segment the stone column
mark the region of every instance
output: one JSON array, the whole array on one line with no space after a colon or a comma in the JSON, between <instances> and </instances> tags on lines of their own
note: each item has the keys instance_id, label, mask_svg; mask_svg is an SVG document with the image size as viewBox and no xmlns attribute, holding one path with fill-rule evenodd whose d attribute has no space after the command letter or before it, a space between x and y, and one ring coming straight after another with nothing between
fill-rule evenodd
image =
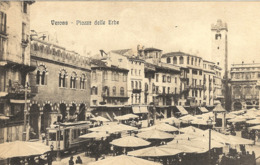
<instances>
[{"instance_id":1,"label":"stone column","mask_svg":"<svg viewBox=\"0 0 260 165\"><path fill-rule=\"evenodd\" d=\"M226 113L224 112L222 112L222 130L224 131L226 127Z\"/></svg>"},{"instance_id":2,"label":"stone column","mask_svg":"<svg viewBox=\"0 0 260 165\"><path fill-rule=\"evenodd\" d=\"M39 140L42 140L41 131L41 117L43 114L43 112L40 112L38 118L38 132Z\"/></svg>"}]
</instances>

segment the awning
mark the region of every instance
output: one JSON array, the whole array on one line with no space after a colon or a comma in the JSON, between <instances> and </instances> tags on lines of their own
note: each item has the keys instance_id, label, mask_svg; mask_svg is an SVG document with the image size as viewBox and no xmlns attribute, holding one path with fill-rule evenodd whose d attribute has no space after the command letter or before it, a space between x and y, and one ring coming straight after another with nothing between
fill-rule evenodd
<instances>
[{"instance_id":1,"label":"awning","mask_svg":"<svg viewBox=\"0 0 260 165\"><path fill-rule=\"evenodd\" d=\"M187 115L188 113L183 106L176 106L178 110L179 110L182 115Z\"/></svg>"},{"instance_id":2,"label":"awning","mask_svg":"<svg viewBox=\"0 0 260 165\"><path fill-rule=\"evenodd\" d=\"M133 113L140 113L140 108L136 106L137 107L132 107Z\"/></svg>"},{"instance_id":3,"label":"awning","mask_svg":"<svg viewBox=\"0 0 260 165\"><path fill-rule=\"evenodd\" d=\"M10 103L23 104L25 103L25 100L20 100L10 99ZM27 103L30 103L30 100L27 100Z\"/></svg>"},{"instance_id":4,"label":"awning","mask_svg":"<svg viewBox=\"0 0 260 165\"><path fill-rule=\"evenodd\" d=\"M141 106L140 109L140 113L148 113L148 111L147 106Z\"/></svg>"},{"instance_id":5,"label":"awning","mask_svg":"<svg viewBox=\"0 0 260 165\"><path fill-rule=\"evenodd\" d=\"M209 111L204 107L199 107L199 108L202 113L207 113Z\"/></svg>"},{"instance_id":6,"label":"awning","mask_svg":"<svg viewBox=\"0 0 260 165\"><path fill-rule=\"evenodd\" d=\"M3 97L7 95L9 93L5 92L0 92L0 97Z\"/></svg>"},{"instance_id":7,"label":"awning","mask_svg":"<svg viewBox=\"0 0 260 165\"><path fill-rule=\"evenodd\" d=\"M141 107L137 106L134 106L132 107L133 113L148 113L148 111L147 106L139 106Z\"/></svg>"}]
</instances>

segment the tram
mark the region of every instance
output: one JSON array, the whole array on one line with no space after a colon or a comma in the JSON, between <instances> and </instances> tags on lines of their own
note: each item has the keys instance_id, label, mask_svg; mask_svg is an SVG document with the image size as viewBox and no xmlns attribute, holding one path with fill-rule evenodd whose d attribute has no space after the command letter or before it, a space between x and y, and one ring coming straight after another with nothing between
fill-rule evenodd
<instances>
[{"instance_id":1,"label":"tram","mask_svg":"<svg viewBox=\"0 0 260 165\"><path fill-rule=\"evenodd\" d=\"M58 150L62 152L67 151L77 150L79 148L84 146L84 143L89 141L89 139L87 139L79 138L79 136L83 135L89 132L88 129L94 126L88 121L79 121L77 122L69 122L57 124L47 128L46 141L46 145L51 147L54 151L58 151Z\"/></svg>"}]
</instances>

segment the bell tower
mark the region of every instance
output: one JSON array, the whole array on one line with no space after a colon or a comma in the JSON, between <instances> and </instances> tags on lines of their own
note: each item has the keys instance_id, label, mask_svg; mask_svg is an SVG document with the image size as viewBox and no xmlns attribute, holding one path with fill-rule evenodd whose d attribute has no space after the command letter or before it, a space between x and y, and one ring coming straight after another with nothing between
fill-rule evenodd
<instances>
[{"instance_id":1,"label":"bell tower","mask_svg":"<svg viewBox=\"0 0 260 165\"><path fill-rule=\"evenodd\" d=\"M223 22L219 19L216 24L212 24L211 26L212 38L212 50L211 57L214 62L222 68L222 78L227 78L228 62L228 35L227 37L228 29L227 24Z\"/></svg>"}]
</instances>

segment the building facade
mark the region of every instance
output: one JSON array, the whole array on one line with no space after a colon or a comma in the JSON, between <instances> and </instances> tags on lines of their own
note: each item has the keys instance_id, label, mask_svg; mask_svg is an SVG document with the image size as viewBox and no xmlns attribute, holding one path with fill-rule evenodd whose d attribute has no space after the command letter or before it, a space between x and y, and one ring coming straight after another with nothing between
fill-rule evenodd
<instances>
[{"instance_id":1,"label":"building facade","mask_svg":"<svg viewBox=\"0 0 260 165\"><path fill-rule=\"evenodd\" d=\"M241 63L243 64L232 64L231 67L231 73L230 71L231 77L231 83L232 105L231 103L232 110L237 110L254 108L258 109L259 107L259 87L257 87L257 83L260 79L260 64L255 63L251 63L247 64Z\"/></svg>"},{"instance_id":2,"label":"building facade","mask_svg":"<svg viewBox=\"0 0 260 165\"><path fill-rule=\"evenodd\" d=\"M90 106L90 95L91 71L89 59L75 52L67 50L63 47L43 39L32 38L31 45L31 64L37 67L35 71L29 74L30 86L33 86L37 88L37 93L29 105L29 114L30 138L39 138L41 133L44 133L49 126L55 122L76 121L85 120L86 114Z\"/></svg>"},{"instance_id":3,"label":"building facade","mask_svg":"<svg viewBox=\"0 0 260 165\"><path fill-rule=\"evenodd\" d=\"M181 95L179 105L190 106L198 106L203 105L204 97L204 93L205 87L204 89L203 68L203 61L201 57L199 57L181 52L172 52L170 53L164 54L162 57L162 61L163 61L169 64L176 65L180 67L181 67L181 73L182 75L180 79L181 83Z\"/></svg>"},{"instance_id":4,"label":"building facade","mask_svg":"<svg viewBox=\"0 0 260 165\"><path fill-rule=\"evenodd\" d=\"M101 61L103 60L92 59L91 62L91 106L93 113L107 118L113 122L115 116L127 114L129 110L127 106L129 97L128 94L128 74L129 70L112 65L112 63L108 62L110 60L104 60L107 62Z\"/></svg>"},{"instance_id":5,"label":"building facade","mask_svg":"<svg viewBox=\"0 0 260 165\"><path fill-rule=\"evenodd\" d=\"M33 3L30 1L23 1L19 2L5 1L1 1L0 4L0 143L11 141L20 140L24 140L25 124L26 118L24 117L27 110L26 104L34 95L34 89L27 89L28 72L32 71L36 68L30 65L30 5Z\"/></svg>"}]
</instances>

